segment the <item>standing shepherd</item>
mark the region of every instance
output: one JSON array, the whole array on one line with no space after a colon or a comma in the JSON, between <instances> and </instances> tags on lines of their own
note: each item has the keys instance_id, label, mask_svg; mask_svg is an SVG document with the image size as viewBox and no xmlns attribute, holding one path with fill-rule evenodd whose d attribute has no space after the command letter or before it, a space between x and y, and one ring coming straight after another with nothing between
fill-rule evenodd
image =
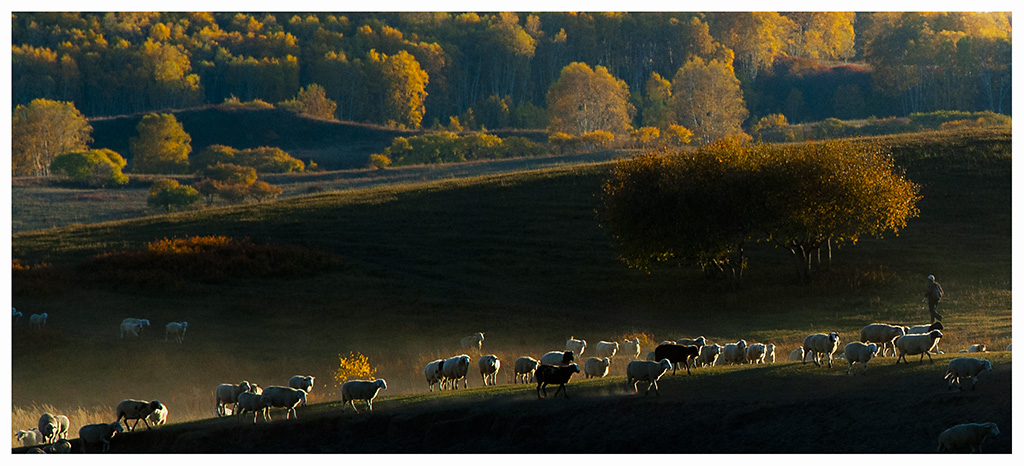
<instances>
[{"instance_id":1,"label":"standing shepherd","mask_svg":"<svg viewBox=\"0 0 1024 466\"><path fill-rule=\"evenodd\" d=\"M929 282L922 303L927 301L929 307L929 311L932 323L942 320L942 315L938 314L935 309L937 304L943 295L943 291L941 285L935 281L934 275L930 275L927 277Z\"/></svg>"}]
</instances>

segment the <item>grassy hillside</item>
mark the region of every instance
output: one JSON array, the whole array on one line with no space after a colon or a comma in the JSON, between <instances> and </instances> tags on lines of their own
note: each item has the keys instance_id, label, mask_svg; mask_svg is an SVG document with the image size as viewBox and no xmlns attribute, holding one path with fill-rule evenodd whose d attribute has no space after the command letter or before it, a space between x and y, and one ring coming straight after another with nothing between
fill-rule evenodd
<instances>
[{"instance_id":1,"label":"grassy hillside","mask_svg":"<svg viewBox=\"0 0 1024 466\"><path fill-rule=\"evenodd\" d=\"M110 408L123 398L159 399L170 405L172 422L212 417L214 386L245 379L265 385L282 384L293 374L316 374L313 403L339 399L331 378L340 354L365 353L389 387L374 417L338 417L329 403L306 408L311 420L338 432L338 441L296 440L288 445L242 441L213 446L208 438L228 421L209 421L187 440L207 450L357 450L362 434L394 439L396 451L432 451L433 432L490 435L507 445L551 449L539 435L553 433L548 424L568 415L579 433L574 446L595 433L589 425L616 415L654 419L661 413L678 413L653 425L675 425L697 412L705 430L761 428L762 432L804 432L805 437L737 444L715 437L688 444L674 430L621 433L622 438L661 439L663 447L635 447L647 451L930 451L943 424L981 421L981 413L1004 414L1002 451L1009 451L1009 391L996 391L1010 367L1009 355L995 355L998 369L982 378L979 395L946 395L941 375L944 361L905 368L885 359L860 379L810 367L720 368L700 376L670 378L658 400L620 397L624 361L612 367L613 380L577 383L584 395L565 404L533 403L529 389L485 388L441 406L419 401L453 394L400 397L426 391L421 369L428 360L459 354L458 338L484 330L484 352L497 354L507 367L517 356L560 349L570 334L593 343L636 335L648 343L700 334L715 342L773 342L781 360L810 333L838 330L846 342L870 322L923 323L928 315L920 301L927 274L935 274L948 293L941 306L949 329L939 348L952 353L975 342L1003 349L1011 338L1011 190L1009 133L952 138L940 135L891 140L908 177L922 186L921 214L897 237L866 240L836 251L833 267L810 286L795 285L786 253L761 244L751 250L747 289L736 291L703 280L694 268L666 269L647 274L624 268L595 219L600 184L610 166L599 163L500 175L308 195L266 204L215 209L13 235L12 254L30 269L13 271L13 302L21 312L50 314L47 330L30 333L23 321L13 328L12 393L15 421L36 418L42 405L79 414L83 422L108 421ZM302 261L299 254L278 256L232 278L149 269L122 267L88 258L103 252L138 249L154 239L221 234L262 244L299 246L336 259L328 266ZM859 404L843 405L850 395L888 412L867 419L870 426L896 423L897 413L932 412L899 443L881 429L860 443L842 440L842 426L859 419ZM120 341L117 326L123 317L146 317L155 323L139 341ZM168 321L189 321L185 345L163 343L162 326ZM741 383L774 387L759 394L718 392L734 373ZM288 275L259 274L255 269L280 263L296 266ZM835 428L812 432L804 425L835 415ZM174 443L171 434L191 427L174 426L145 438ZM281 423L254 432L299 431L302 424ZM474 409L509 415L470 416L458 403L473 403ZM368 451L387 451L391 443L368 443ZM788 414L795 406L806 407L806 414ZM433 419L451 420L435 430Z\"/></svg>"}]
</instances>

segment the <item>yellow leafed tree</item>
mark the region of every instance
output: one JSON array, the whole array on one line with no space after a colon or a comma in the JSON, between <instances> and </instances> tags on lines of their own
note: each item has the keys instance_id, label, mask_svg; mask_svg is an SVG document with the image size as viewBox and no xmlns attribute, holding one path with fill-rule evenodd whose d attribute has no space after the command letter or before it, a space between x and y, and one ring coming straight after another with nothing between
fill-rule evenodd
<instances>
[{"instance_id":1,"label":"yellow leafed tree","mask_svg":"<svg viewBox=\"0 0 1024 466\"><path fill-rule=\"evenodd\" d=\"M35 99L27 105L17 105L12 116L12 176L45 176L49 174L50 165L57 156L66 152L87 150L92 128L85 117L69 102L62 102L45 99Z\"/></svg>"},{"instance_id":2,"label":"yellow leafed tree","mask_svg":"<svg viewBox=\"0 0 1024 466\"><path fill-rule=\"evenodd\" d=\"M551 85L547 94L547 99L550 118L549 133L560 132L576 136L597 131L606 131L617 136L627 134L631 129L630 121L635 108L629 101L629 89L625 82L612 76L604 66L596 66L593 70L586 63L574 62L564 67L558 80Z\"/></svg>"},{"instance_id":3,"label":"yellow leafed tree","mask_svg":"<svg viewBox=\"0 0 1024 466\"><path fill-rule=\"evenodd\" d=\"M139 136L130 138L130 148L133 158L133 173L149 173L170 174L185 173L189 167L188 155L191 151L191 138L173 114L149 114L144 116L136 128Z\"/></svg>"},{"instance_id":4,"label":"yellow leafed tree","mask_svg":"<svg viewBox=\"0 0 1024 466\"><path fill-rule=\"evenodd\" d=\"M673 79L671 105L678 123L692 131L697 141L705 144L728 136L744 134L740 126L748 114L739 81L736 77L730 62L713 59L707 62L699 57L693 57L680 68Z\"/></svg>"}]
</instances>

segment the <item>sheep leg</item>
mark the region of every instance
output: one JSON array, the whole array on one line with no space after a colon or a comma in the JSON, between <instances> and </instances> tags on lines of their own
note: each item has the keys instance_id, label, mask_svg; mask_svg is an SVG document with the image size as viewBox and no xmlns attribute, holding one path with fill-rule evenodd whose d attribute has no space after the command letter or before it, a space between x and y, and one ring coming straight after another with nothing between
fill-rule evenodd
<instances>
[{"instance_id":1,"label":"sheep leg","mask_svg":"<svg viewBox=\"0 0 1024 466\"><path fill-rule=\"evenodd\" d=\"M562 392L565 398L568 398L567 393L567 391L565 389L565 384L561 384L558 390L557 389L553 397L557 397L558 392Z\"/></svg>"},{"instance_id":2,"label":"sheep leg","mask_svg":"<svg viewBox=\"0 0 1024 466\"><path fill-rule=\"evenodd\" d=\"M148 415L142 418L147 428L147 430L151 430L151 427L148 422Z\"/></svg>"},{"instance_id":3,"label":"sheep leg","mask_svg":"<svg viewBox=\"0 0 1024 466\"><path fill-rule=\"evenodd\" d=\"M371 410L372 412L372 400L367 400L367 406L370 412Z\"/></svg>"}]
</instances>

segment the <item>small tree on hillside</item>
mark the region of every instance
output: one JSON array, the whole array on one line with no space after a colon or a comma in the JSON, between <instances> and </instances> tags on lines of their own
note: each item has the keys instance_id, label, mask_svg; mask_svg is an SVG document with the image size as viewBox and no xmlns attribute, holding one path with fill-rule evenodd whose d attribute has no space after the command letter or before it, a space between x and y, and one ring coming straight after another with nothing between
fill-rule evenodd
<instances>
[{"instance_id":1,"label":"small tree on hillside","mask_svg":"<svg viewBox=\"0 0 1024 466\"><path fill-rule=\"evenodd\" d=\"M178 181L170 179L162 179L154 182L150 189L150 193L147 203L151 206L159 208L165 208L168 212L177 207L187 207L194 203L200 199L200 195L194 187L181 185Z\"/></svg>"},{"instance_id":2,"label":"small tree on hillside","mask_svg":"<svg viewBox=\"0 0 1024 466\"><path fill-rule=\"evenodd\" d=\"M279 107L292 111L311 118L326 120L335 120L335 116L337 109L337 104L332 100L327 98L325 89L320 85L313 83L306 87L299 90L296 98L278 103Z\"/></svg>"},{"instance_id":3,"label":"small tree on hillside","mask_svg":"<svg viewBox=\"0 0 1024 466\"><path fill-rule=\"evenodd\" d=\"M108 149L97 149L93 150L70 152L59 155L50 166L50 171L55 174L62 175L72 181L96 187L103 187L128 184L128 176L121 172L127 163L120 154Z\"/></svg>"},{"instance_id":4,"label":"small tree on hillside","mask_svg":"<svg viewBox=\"0 0 1024 466\"><path fill-rule=\"evenodd\" d=\"M133 158L133 173L173 174L187 173L189 165L188 155L191 151L191 138L174 116L174 114L149 114L144 116L137 126L138 136L129 139L130 147Z\"/></svg>"}]
</instances>

